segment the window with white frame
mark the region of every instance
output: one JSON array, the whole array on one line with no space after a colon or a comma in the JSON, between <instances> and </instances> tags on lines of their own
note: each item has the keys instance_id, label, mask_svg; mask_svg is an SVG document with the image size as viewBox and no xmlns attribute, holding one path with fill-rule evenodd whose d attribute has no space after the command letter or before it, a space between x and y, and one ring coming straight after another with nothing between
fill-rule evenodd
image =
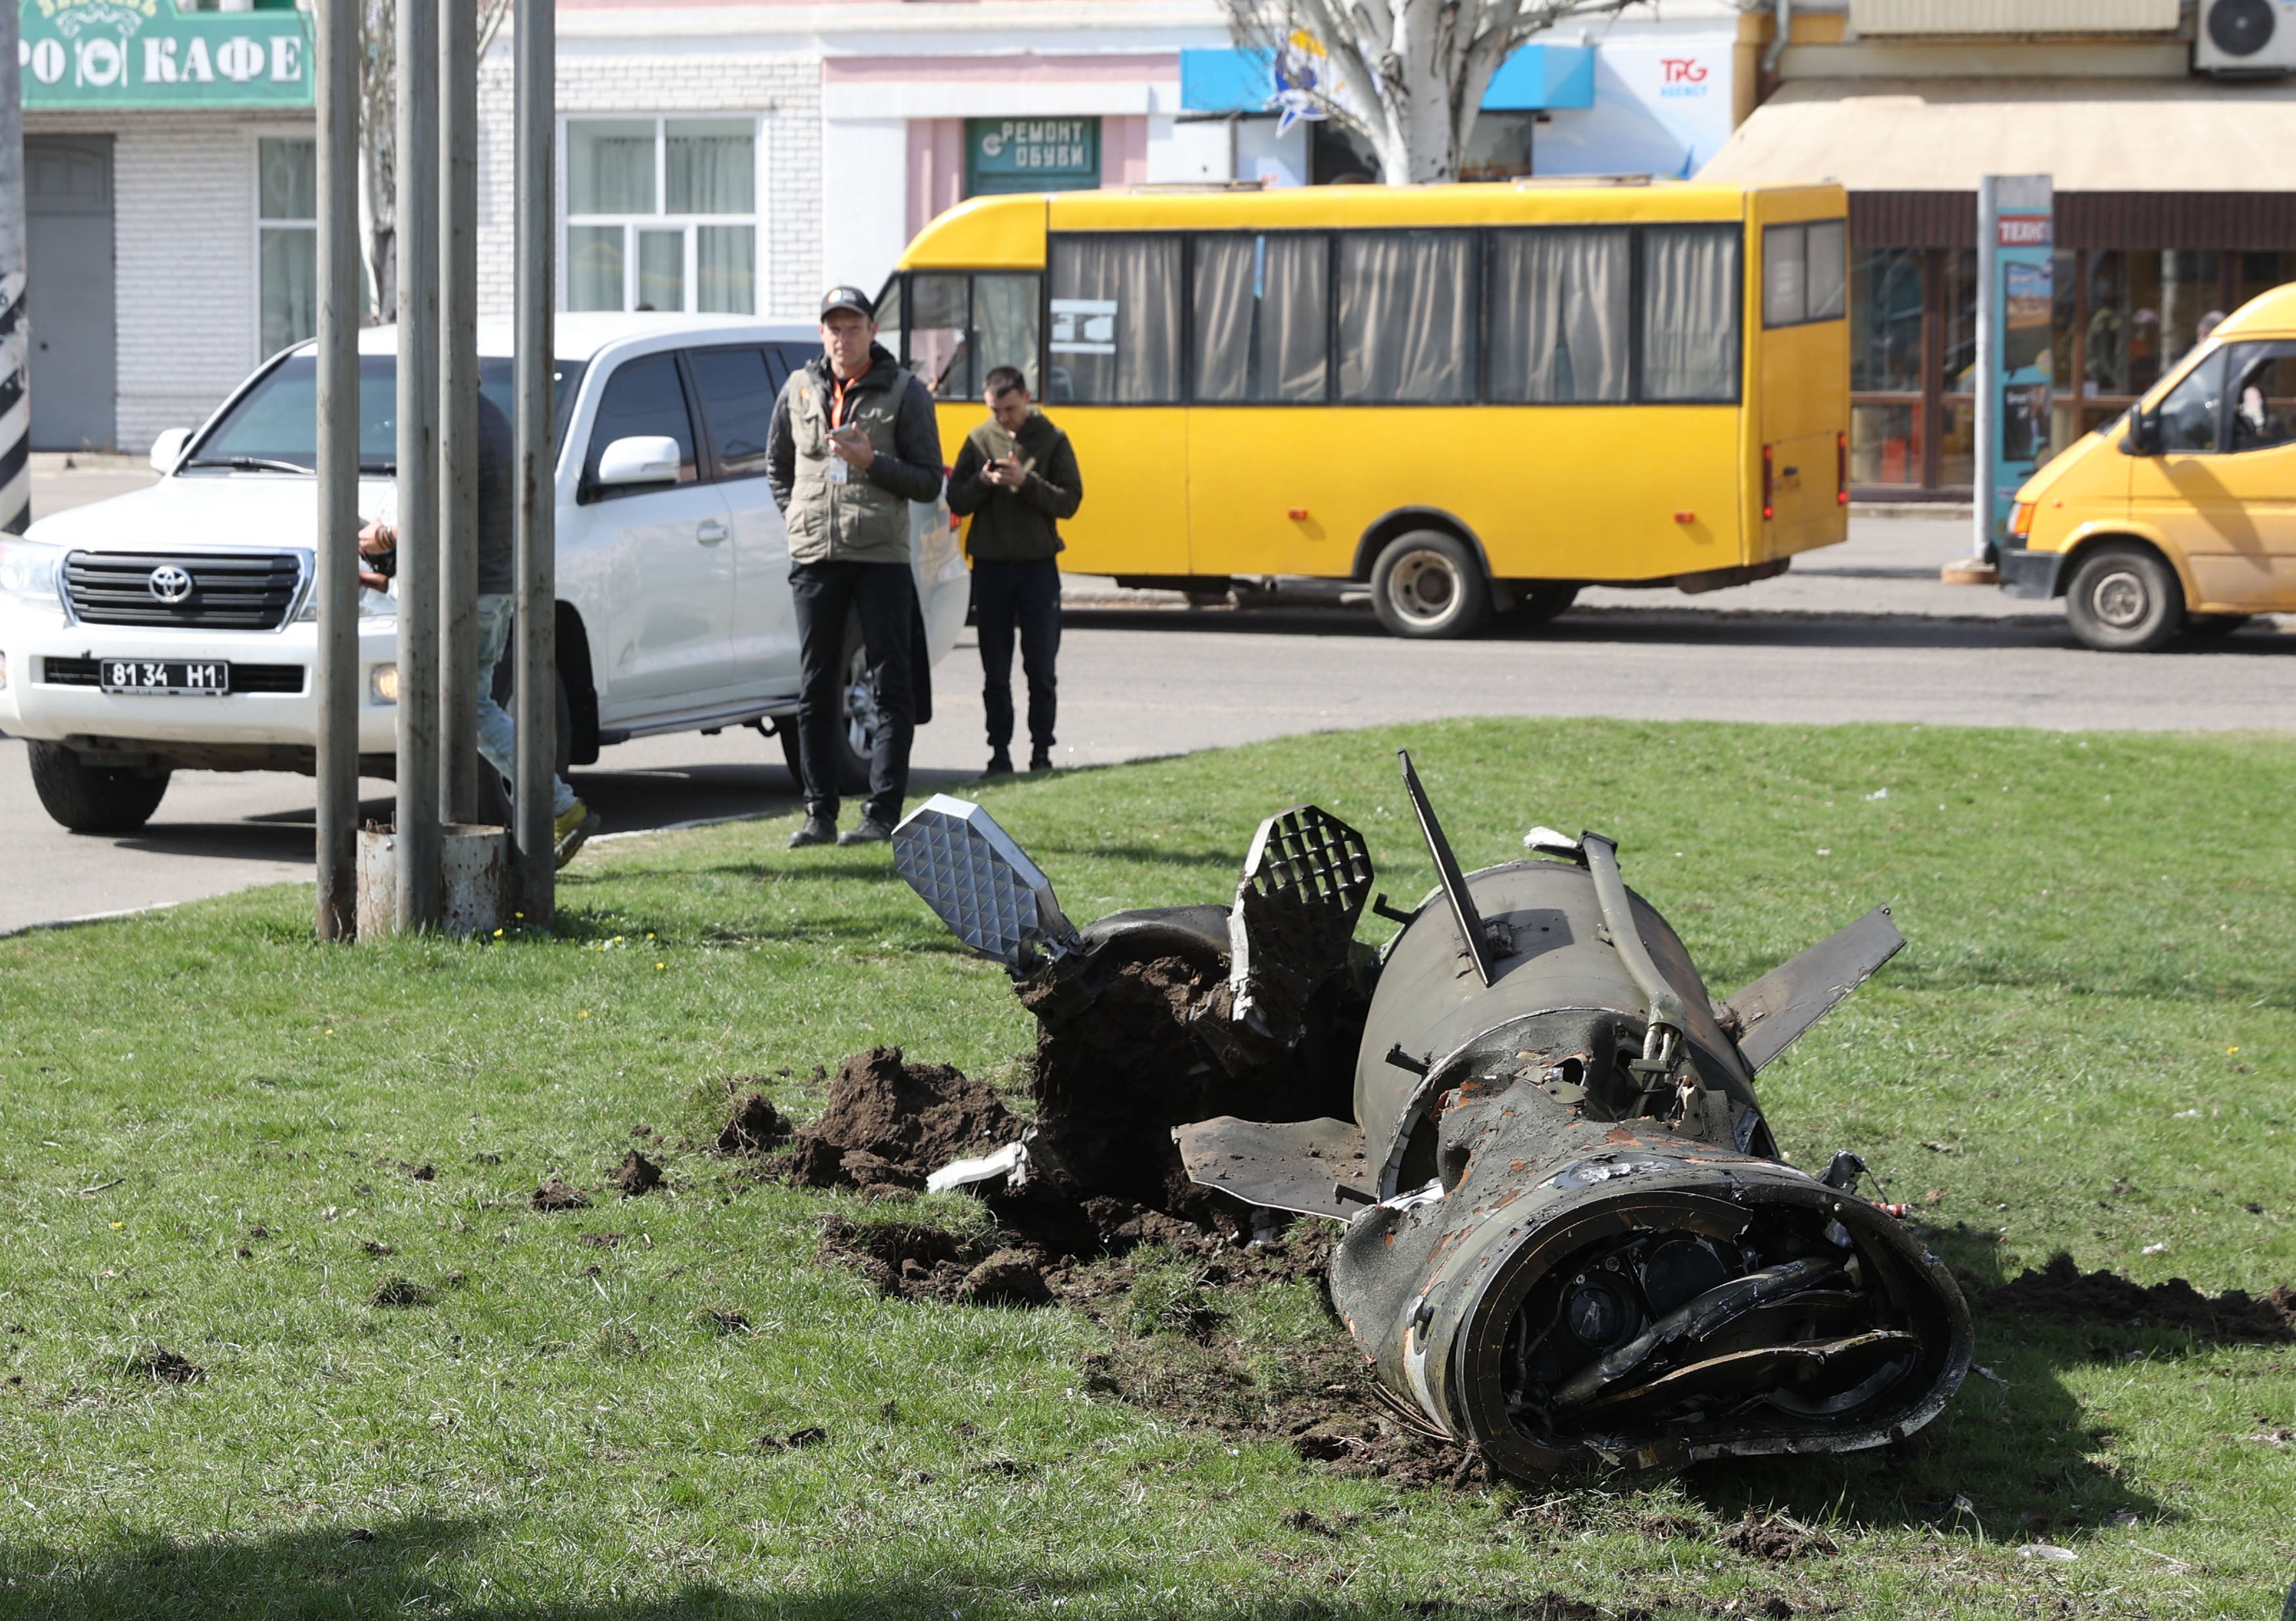
<instances>
[{"instance_id":1,"label":"window with white frame","mask_svg":"<svg viewBox=\"0 0 2296 1621\"><path fill-rule=\"evenodd\" d=\"M261 355L266 356L311 337L316 333L318 296L316 216L316 142L310 138L260 137L257 143L258 204L258 323Z\"/></svg>"},{"instance_id":2,"label":"window with white frame","mask_svg":"<svg viewBox=\"0 0 2296 1621\"><path fill-rule=\"evenodd\" d=\"M758 223L757 215L758 119L743 117L569 119L566 131L565 307L576 311L641 309L754 314L758 308Z\"/></svg>"}]
</instances>

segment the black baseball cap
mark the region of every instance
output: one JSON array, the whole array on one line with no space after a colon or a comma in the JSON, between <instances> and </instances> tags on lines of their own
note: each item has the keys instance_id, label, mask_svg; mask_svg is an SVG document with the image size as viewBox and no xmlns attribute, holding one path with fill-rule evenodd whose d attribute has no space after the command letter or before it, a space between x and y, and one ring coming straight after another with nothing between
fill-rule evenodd
<instances>
[{"instance_id":1,"label":"black baseball cap","mask_svg":"<svg viewBox=\"0 0 2296 1621\"><path fill-rule=\"evenodd\" d=\"M840 285L832 288L824 296L820 309L821 317L824 317L833 310L843 309L851 310L872 321L875 319L874 305L869 296L857 286Z\"/></svg>"}]
</instances>

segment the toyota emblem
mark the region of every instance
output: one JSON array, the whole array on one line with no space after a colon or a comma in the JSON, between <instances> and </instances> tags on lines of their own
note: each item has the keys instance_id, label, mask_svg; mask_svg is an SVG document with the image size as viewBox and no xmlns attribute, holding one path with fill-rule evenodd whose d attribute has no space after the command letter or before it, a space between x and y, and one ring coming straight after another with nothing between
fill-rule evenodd
<instances>
[{"instance_id":1,"label":"toyota emblem","mask_svg":"<svg viewBox=\"0 0 2296 1621\"><path fill-rule=\"evenodd\" d=\"M162 604L175 605L184 602L192 593L194 583L192 575L181 566L163 565L152 570L148 578L148 588L152 595Z\"/></svg>"}]
</instances>

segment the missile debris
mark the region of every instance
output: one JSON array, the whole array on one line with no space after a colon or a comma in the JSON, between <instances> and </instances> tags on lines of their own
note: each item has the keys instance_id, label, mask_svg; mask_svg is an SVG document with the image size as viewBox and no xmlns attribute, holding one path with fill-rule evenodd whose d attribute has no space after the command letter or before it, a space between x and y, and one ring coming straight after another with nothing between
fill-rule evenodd
<instances>
[{"instance_id":1,"label":"missile debris","mask_svg":"<svg viewBox=\"0 0 2296 1621\"><path fill-rule=\"evenodd\" d=\"M1406 754L1401 774L1439 882L1415 909L1371 905L1403 929L1377 954L1353 938L1374 879L1361 834L1313 805L1282 811L1259 830L1233 906L1132 910L1072 929L1043 874L978 806L939 796L896 832L896 864L962 939L1001 959L1047 1027L1088 1024L1115 962L1163 949L1226 975L1216 993L1189 1004L1185 1074L1134 1122L1163 1121L1193 1183L1250 1205L1344 1223L1331 1269L1332 1299L1382 1383L1444 1434L1522 1478L1611 1467L1669 1467L1723 1456L1858 1450L1899 1441L1940 1412L1971 1367L1971 1316L1950 1275L1886 1207L1856 1191L1865 1162L1845 1151L1821 1177L1784 1162L1752 1085L1755 1075L1904 945L1882 907L1722 1000L1712 996L1668 921L1627 886L1611 839L1533 828L1525 858L1464 873ZM1190 1076L1218 1066L1222 1096L1254 1098L1250 1111L1194 1118L1210 1094ZM1063 1159L1089 1150L1048 1128L1029 1153L1055 1183ZM1301 1116L1351 1088L1352 1118Z\"/></svg>"}]
</instances>

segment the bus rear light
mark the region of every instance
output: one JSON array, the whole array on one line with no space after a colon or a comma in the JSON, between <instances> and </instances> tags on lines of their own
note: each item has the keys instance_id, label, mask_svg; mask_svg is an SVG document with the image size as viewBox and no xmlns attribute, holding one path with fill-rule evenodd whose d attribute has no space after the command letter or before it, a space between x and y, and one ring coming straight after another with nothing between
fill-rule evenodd
<instances>
[{"instance_id":1,"label":"bus rear light","mask_svg":"<svg viewBox=\"0 0 2296 1621\"><path fill-rule=\"evenodd\" d=\"M1836 436L1837 446L1837 504L1846 506L1850 503L1850 496L1848 487L1848 453L1846 431L1838 431Z\"/></svg>"},{"instance_id":2,"label":"bus rear light","mask_svg":"<svg viewBox=\"0 0 2296 1621\"><path fill-rule=\"evenodd\" d=\"M1774 447L1766 444L1762 450L1762 519L1768 520L1775 518L1775 464Z\"/></svg>"}]
</instances>

